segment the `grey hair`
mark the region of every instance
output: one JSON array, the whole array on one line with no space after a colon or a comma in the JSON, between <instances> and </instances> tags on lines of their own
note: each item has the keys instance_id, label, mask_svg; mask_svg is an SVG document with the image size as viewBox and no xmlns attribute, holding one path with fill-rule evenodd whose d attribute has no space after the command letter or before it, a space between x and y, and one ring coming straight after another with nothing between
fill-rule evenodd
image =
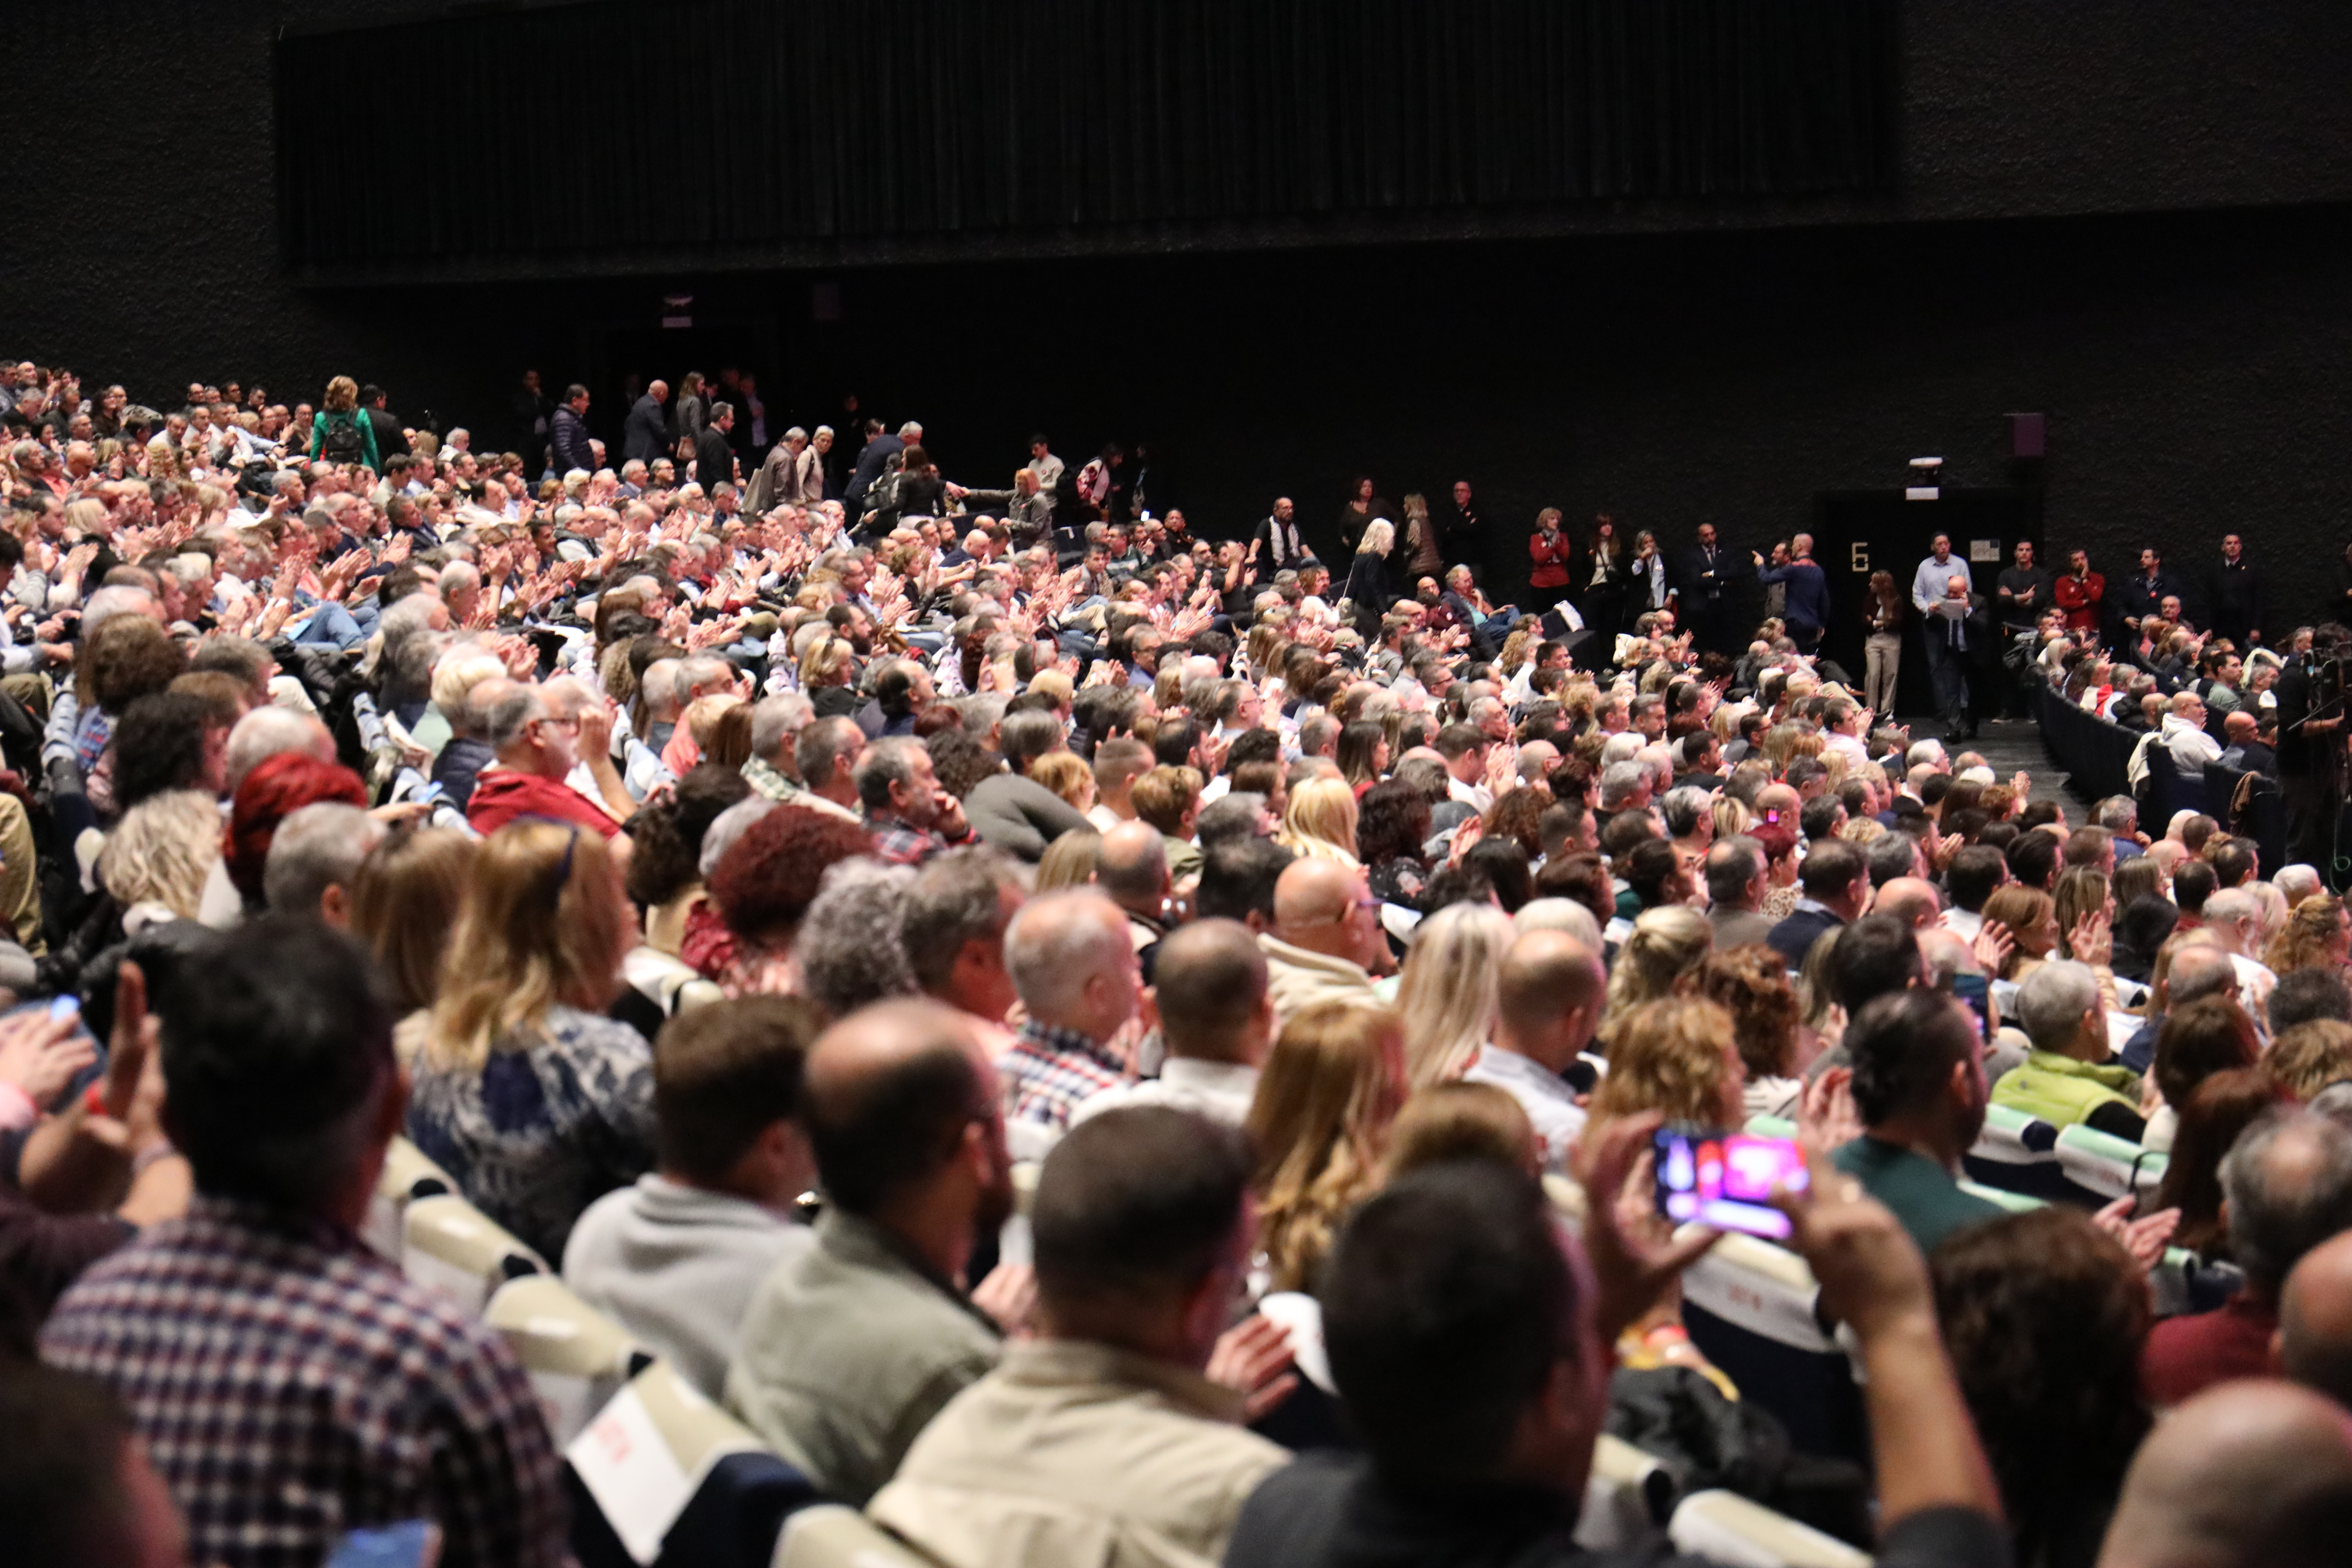
<instances>
[{"instance_id":1,"label":"grey hair","mask_svg":"<svg viewBox=\"0 0 2352 1568\"><path fill-rule=\"evenodd\" d=\"M2243 1132L2221 1162L2220 1177L2230 1216L2230 1239L2234 1258L2255 1290L2272 1300L2296 1261L2315 1246L2352 1226L2352 1132L2328 1117L2302 1108L2269 1112ZM2287 1140L2308 1140L2316 1162L2289 1156L2273 1162L2272 1152Z\"/></svg>"},{"instance_id":2,"label":"grey hair","mask_svg":"<svg viewBox=\"0 0 2352 1568\"><path fill-rule=\"evenodd\" d=\"M285 752L312 749L324 731L318 720L275 705L257 708L244 715L231 730L226 750L227 779L232 794L248 773L272 757Z\"/></svg>"},{"instance_id":3,"label":"grey hair","mask_svg":"<svg viewBox=\"0 0 2352 1568\"><path fill-rule=\"evenodd\" d=\"M315 802L287 816L275 831L264 867L264 893L268 909L276 914L311 916L318 914L320 902L330 886L349 888L364 858L388 836L389 828L360 807L340 802Z\"/></svg>"},{"instance_id":4,"label":"grey hair","mask_svg":"<svg viewBox=\"0 0 2352 1568\"><path fill-rule=\"evenodd\" d=\"M831 436L836 433L830 425L820 424L813 433L812 438L816 436Z\"/></svg>"},{"instance_id":5,"label":"grey hair","mask_svg":"<svg viewBox=\"0 0 2352 1568\"><path fill-rule=\"evenodd\" d=\"M925 990L935 990L946 982L966 944L973 940L1002 942L1009 921L1003 911L1002 893L1006 888L1021 890L1022 882L1011 861L998 851L973 847L942 853L920 869L906 890L902 904L899 935L915 980Z\"/></svg>"},{"instance_id":6,"label":"grey hair","mask_svg":"<svg viewBox=\"0 0 2352 1568\"><path fill-rule=\"evenodd\" d=\"M2138 814L2137 803L2129 795L2113 795L2100 802L2095 812L2095 823L2113 833L2127 834L2136 828Z\"/></svg>"},{"instance_id":7,"label":"grey hair","mask_svg":"<svg viewBox=\"0 0 2352 1568\"><path fill-rule=\"evenodd\" d=\"M1531 900L1511 917L1515 933L1520 936L1534 931L1559 931L1567 932L1596 954L1603 950L1601 926L1590 910L1571 900L1554 897Z\"/></svg>"},{"instance_id":8,"label":"grey hair","mask_svg":"<svg viewBox=\"0 0 2352 1568\"><path fill-rule=\"evenodd\" d=\"M1650 777L1650 770L1639 762L1627 761L1609 764L1602 773L1601 798L1603 809L1616 809L1632 798Z\"/></svg>"},{"instance_id":9,"label":"grey hair","mask_svg":"<svg viewBox=\"0 0 2352 1568\"><path fill-rule=\"evenodd\" d=\"M484 717L483 739L495 752L503 752L516 742L533 721L550 716L540 692L529 686L518 684L492 702Z\"/></svg>"},{"instance_id":10,"label":"grey hair","mask_svg":"<svg viewBox=\"0 0 2352 1568\"><path fill-rule=\"evenodd\" d=\"M809 996L837 1017L885 998L913 994L918 989L901 933L906 895L914 872L862 856L836 863L826 870L793 946Z\"/></svg>"},{"instance_id":11,"label":"grey hair","mask_svg":"<svg viewBox=\"0 0 2352 1568\"><path fill-rule=\"evenodd\" d=\"M1732 906L1744 897L1749 886L1766 865L1762 844L1748 836L1738 836L1716 841L1702 863L1710 902Z\"/></svg>"},{"instance_id":12,"label":"grey hair","mask_svg":"<svg viewBox=\"0 0 2352 1568\"><path fill-rule=\"evenodd\" d=\"M454 590L467 586L478 586L481 582L479 569L471 563L464 560L454 560L440 568L439 588L445 597Z\"/></svg>"},{"instance_id":13,"label":"grey hair","mask_svg":"<svg viewBox=\"0 0 2352 1568\"><path fill-rule=\"evenodd\" d=\"M893 784L913 784L916 756L927 754L920 742L908 737L886 737L873 741L854 770L853 778L861 803L870 809L888 808Z\"/></svg>"},{"instance_id":14,"label":"grey hair","mask_svg":"<svg viewBox=\"0 0 2352 1568\"><path fill-rule=\"evenodd\" d=\"M2202 911L2202 919L2208 926L2218 921L2235 924L2250 919L2259 920L2263 913L2261 900L2247 888L2240 887L2215 891L2208 899Z\"/></svg>"},{"instance_id":15,"label":"grey hair","mask_svg":"<svg viewBox=\"0 0 2352 1568\"><path fill-rule=\"evenodd\" d=\"M107 620L124 613L150 614L155 606L155 597L143 587L131 584L114 584L100 587L88 596L81 612L79 635L85 644L95 630Z\"/></svg>"},{"instance_id":16,"label":"grey hair","mask_svg":"<svg viewBox=\"0 0 2352 1568\"><path fill-rule=\"evenodd\" d=\"M814 716L812 701L800 693L786 693L761 700L752 710L750 743L752 755L771 762L788 741L807 726Z\"/></svg>"},{"instance_id":17,"label":"grey hair","mask_svg":"<svg viewBox=\"0 0 2352 1568\"><path fill-rule=\"evenodd\" d=\"M807 441L810 434L802 426L796 425L788 428L783 434L783 440L788 443L796 440Z\"/></svg>"},{"instance_id":18,"label":"grey hair","mask_svg":"<svg viewBox=\"0 0 2352 1568\"><path fill-rule=\"evenodd\" d=\"M2096 976L2087 965L2074 961L2052 960L2040 966L2021 983L2016 998L2020 1024L2037 1048L2050 1049L2063 1043L2074 1032L2085 1014L2100 1006L2100 994Z\"/></svg>"}]
</instances>

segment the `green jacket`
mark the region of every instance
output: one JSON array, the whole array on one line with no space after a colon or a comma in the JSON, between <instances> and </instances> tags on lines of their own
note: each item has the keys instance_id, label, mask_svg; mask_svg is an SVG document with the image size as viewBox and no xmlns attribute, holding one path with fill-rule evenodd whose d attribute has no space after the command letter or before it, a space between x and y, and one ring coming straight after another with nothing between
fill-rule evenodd
<instances>
[{"instance_id":1,"label":"green jacket","mask_svg":"<svg viewBox=\"0 0 2352 1568\"><path fill-rule=\"evenodd\" d=\"M2032 1115L2058 1128L2084 1121L2101 1104L2118 1100L2137 1113L2141 1085L2139 1077L2126 1067L2095 1065L2035 1048L2021 1066L2002 1076L1992 1090L1991 1103Z\"/></svg>"}]
</instances>

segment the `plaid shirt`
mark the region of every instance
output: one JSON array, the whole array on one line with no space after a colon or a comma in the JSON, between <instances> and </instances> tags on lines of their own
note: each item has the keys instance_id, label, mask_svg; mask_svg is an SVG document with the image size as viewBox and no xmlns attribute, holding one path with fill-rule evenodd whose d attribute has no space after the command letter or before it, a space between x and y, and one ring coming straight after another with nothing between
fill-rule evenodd
<instances>
[{"instance_id":1,"label":"plaid shirt","mask_svg":"<svg viewBox=\"0 0 2352 1568\"><path fill-rule=\"evenodd\" d=\"M969 827L962 837L953 842L932 831L918 829L892 813L868 810L866 824L874 837L874 855L891 865L919 867L950 847L959 847L973 841Z\"/></svg>"},{"instance_id":2,"label":"plaid shirt","mask_svg":"<svg viewBox=\"0 0 2352 1568\"><path fill-rule=\"evenodd\" d=\"M1119 1061L1085 1035L1029 1020L1023 1025L1007 1051L999 1058L998 1067L1004 1079L1008 1120L1035 1122L1059 1131L1067 1129L1075 1106L1094 1094L1124 1084L1128 1078Z\"/></svg>"},{"instance_id":3,"label":"plaid shirt","mask_svg":"<svg viewBox=\"0 0 2352 1568\"><path fill-rule=\"evenodd\" d=\"M190 1561L237 1568L316 1568L347 1531L425 1517L442 1527L444 1568L536 1568L570 1562L559 1463L529 1381L502 1338L404 1277L351 1232L328 1222L217 1198L198 1198L184 1219L160 1226L89 1270L62 1300L44 1331L45 1359L108 1385L122 1401L188 1523Z\"/></svg>"}]
</instances>

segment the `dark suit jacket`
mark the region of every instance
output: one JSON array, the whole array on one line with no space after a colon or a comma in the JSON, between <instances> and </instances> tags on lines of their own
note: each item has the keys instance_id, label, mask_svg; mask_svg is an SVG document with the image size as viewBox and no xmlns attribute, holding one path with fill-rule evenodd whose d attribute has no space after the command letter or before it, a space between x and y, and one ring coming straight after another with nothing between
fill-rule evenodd
<instances>
[{"instance_id":1,"label":"dark suit jacket","mask_svg":"<svg viewBox=\"0 0 2352 1568\"><path fill-rule=\"evenodd\" d=\"M1695 546L1676 556L1671 581L1686 615L1706 613L1720 607L1735 565L1731 552L1717 543L1710 563L1706 552Z\"/></svg>"},{"instance_id":2,"label":"dark suit jacket","mask_svg":"<svg viewBox=\"0 0 2352 1568\"><path fill-rule=\"evenodd\" d=\"M373 429L379 460L398 455L408 455L411 449L397 416L385 410L369 406L364 410Z\"/></svg>"},{"instance_id":3,"label":"dark suit jacket","mask_svg":"<svg viewBox=\"0 0 2352 1568\"><path fill-rule=\"evenodd\" d=\"M724 433L707 425L696 439L697 469L696 479L707 495L719 482L732 482L734 452Z\"/></svg>"},{"instance_id":4,"label":"dark suit jacket","mask_svg":"<svg viewBox=\"0 0 2352 1568\"><path fill-rule=\"evenodd\" d=\"M858 516L866 492L882 473L889 459L904 449L904 442L896 435L886 433L875 437L861 450L852 477L842 493L846 510L853 521Z\"/></svg>"},{"instance_id":5,"label":"dark suit jacket","mask_svg":"<svg viewBox=\"0 0 2352 1568\"><path fill-rule=\"evenodd\" d=\"M633 405L625 425L622 460L641 459L648 463L670 450L663 405L647 393L640 396Z\"/></svg>"},{"instance_id":6,"label":"dark suit jacket","mask_svg":"<svg viewBox=\"0 0 2352 1568\"><path fill-rule=\"evenodd\" d=\"M1841 927L1844 922L1822 909L1801 909L1773 926L1765 940L1768 945L1781 955L1788 968L1792 971L1799 970L1815 941L1824 932Z\"/></svg>"},{"instance_id":7,"label":"dark suit jacket","mask_svg":"<svg viewBox=\"0 0 2352 1568\"><path fill-rule=\"evenodd\" d=\"M580 416L567 405L559 405L551 418L550 439L554 468L560 473L575 468L591 471L594 468L593 453L585 426Z\"/></svg>"}]
</instances>

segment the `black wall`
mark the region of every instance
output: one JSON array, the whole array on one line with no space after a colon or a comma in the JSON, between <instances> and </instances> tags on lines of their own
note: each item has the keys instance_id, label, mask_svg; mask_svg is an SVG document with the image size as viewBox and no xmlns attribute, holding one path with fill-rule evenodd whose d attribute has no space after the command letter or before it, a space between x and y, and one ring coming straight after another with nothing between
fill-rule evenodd
<instances>
[{"instance_id":1,"label":"black wall","mask_svg":"<svg viewBox=\"0 0 2352 1568\"><path fill-rule=\"evenodd\" d=\"M118 5L45 9L17 19L14 105L27 151L0 237L0 353L65 363L160 402L192 376L240 377L305 394L341 370L391 386L397 408L495 431L516 370L589 380L610 417L625 371L713 370L732 343L793 418L824 418L853 387L885 418L923 417L951 475L997 480L1036 424L1073 459L1107 437L1150 443L1165 492L1213 531L1244 527L1280 492L1320 521L1360 468L1393 495L1471 476L1495 516L1516 525L1546 502L1682 532L1706 518L1743 542L1804 523L1816 491L1898 484L1906 458L1945 455L1954 484L2009 484L2002 414L2047 413L2046 521L2053 542L2085 541L2112 566L2146 537L2184 555L2234 525L2283 575L2343 546L2348 418L2338 394L2352 345L2352 8L2322 0L2221 9L2181 0L2084 0L2058 13L2018 0L1912 0L1903 6L1902 176L1894 195L1584 205L1488 224L1457 216L1037 244L1059 259L896 268L848 249L826 270L312 291L289 285L275 254L269 37L280 19L413 16L433 7L220 1L175 12ZM295 127L347 151L353 182L465 184L468 171L421 160L399 117L385 124ZM670 120L660 94L626 80L583 84L580 113L633 119L656 138ZM667 341L654 331L662 294L694 292L697 331ZM810 282L839 283L841 320L811 320ZM436 82L418 77L412 114L430 115Z\"/></svg>"}]
</instances>

